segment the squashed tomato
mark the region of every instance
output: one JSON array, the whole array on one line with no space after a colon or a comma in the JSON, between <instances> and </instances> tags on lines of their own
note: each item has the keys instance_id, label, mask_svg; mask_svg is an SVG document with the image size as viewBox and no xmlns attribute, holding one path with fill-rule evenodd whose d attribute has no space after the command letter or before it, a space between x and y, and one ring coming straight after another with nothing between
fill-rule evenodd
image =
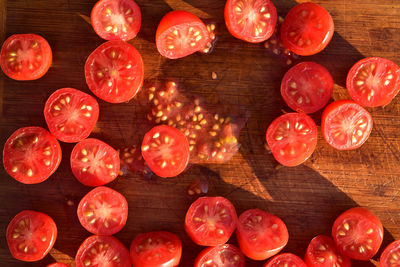
<instances>
[{"instance_id":1,"label":"squashed tomato","mask_svg":"<svg viewBox=\"0 0 400 267\"><path fill-rule=\"evenodd\" d=\"M54 245L57 237L57 228L52 218L43 213L29 210L24 210L16 215L11 221L8 226L6 236L9 249L14 258L24 261L32 262L33 261L38 261L44 258Z\"/></svg>"},{"instance_id":2,"label":"squashed tomato","mask_svg":"<svg viewBox=\"0 0 400 267\"><path fill-rule=\"evenodd\" d=\"M245 267L245 259L243 254L238 248L233 245L229 244L221 244L223 245L218 245L214 247L210 247L205 249L199 253L195 260L194 267L218 266L219 267Z\"/></svg>"},{"instance_id":3,"label":"squashed tomato","mask_svg":"<svg viewBox=\"0 0 400 267\"><path fill-rule=\"evenodd\" d=\"M46 266L49 267L71 267L69 265L62 263L53 263L49 265Z\"/></svg>"},{"instance_id":4,"label":"squashed tomato","mask_svg":"<svg viewBox=\"0 0 400 267\"><path fill-rule=\"evenodd\" d=\"M349 258L340 254L337 249L335 244L332 238L324 235L319 235L312 239L307 248L305 256L305 261L308 267L329 267L333 266L338 267L350 267L351 263Z\"/></svg>"},{"instance_id":5,"label":"squashed tomato","mask_svg":"<svg viewBox=\"0 0 400 267\"><path fill-rule=\"evenodd\" d=\"M284 267L288 266L293 267L307 267L307 266L302 259L295 255L290 253L282 253L284 254L279 254L274 257L267 262L263 267Z\"/></svg>"},{"instance_id":6,"label":"squashed tomato","mask_svg":"<svg viewBox=\"0 0 400 267\"><path fill-rule=\"evenodd\" d=\"M397 240L388 245L384 250L381 255L379 262L379 267L399 267L400 265L400 240Z\"/></svg>"}]
</instances>

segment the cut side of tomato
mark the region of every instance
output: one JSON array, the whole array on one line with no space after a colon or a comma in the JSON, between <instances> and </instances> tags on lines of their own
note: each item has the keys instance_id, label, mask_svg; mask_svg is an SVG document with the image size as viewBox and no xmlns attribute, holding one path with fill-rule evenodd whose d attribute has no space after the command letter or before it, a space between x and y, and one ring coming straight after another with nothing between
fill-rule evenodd
<instances>
[{"instance_id":1,"label":"cut side of tomato","mask_svg":"<svg viewBox=\"0 0 400 267\"><path fill-rule=\"evenodd\" d=\"M280 267L284 266L297 267L307 267L307 266L302 259L295 255L290 253L285 253L277 255L267 262L263 267Z\"/></svg>"},{"instance_id":2,"label":"cut side of tomato","mask_svg":"<svg viewBox=\"0 0 400 267\"><path fill-rule=\"evenodd\" d=\"M97 139L92 138L90 139L86 139L78 143L73 149L71 153L71 168L74 175L82 184L89 186L100 186L108 183L114 180L118 175L120 168L120 161L117 151L107 144Z\"/></svg>"},{"instance_id":3,"label":"cut side of tomato","mask_svg":"<svg viewBox=\"0 0 400 267\"><path fill-rule=\"evenodd\" d=\"M87 84L90 90L98 97L110 103L120 103L129 101L135 96L142 87L144 76L144 66L142 58L139 52L131 45L123 41L113 40L102 44L93 51L88 58L85 65L85 75Z\"/></svg>"},{"instance_id":4,"label":"cut side of tomato","mask_svg":"<svg viewBox=\"0 0 400 267\"><path fill-rule=\"evenodd\" d=\"M228 199L221 197L203 197L196 199L189 208L186 214L185 221L185 229L187 233L196 244L203 246L214 246L226 243L236 228L237 224L237 215L234 206Z\"/></svg>"},{"instance_id":5,"label":"cut side of tomato","mask_svg":"<svg viewBox=\"0 0 400 267\"><path fill-rule=\"evenodd\" d=\"M52 175L58 167L61 161L62 154L60 146L56 138L53 136L46 130L40 127L25 127L17 130L7 140L3 150L3 161L4 167L8 174L18 181L25 184L36 184L44 181Z\"/></svg>"},{"instance_id":6,"label":"cut side of tomato","mask_svg":"<svg viewBox=\"0 0 400 267\"><path fill-rule=\"evenodd\" d=\"M329 267L333 266L338 267L350 267L351 263L349 258L340 254L336 247L336 246L332 238L324 235L319 235L312 239L307 248L305 258L305 262L308 267Z\"/></svg>"},{"instance_id":7,"label":"cut side of tomato","mask_svg":"<svg viewBox=\"0 0 400 267\"><path fill-rule=\"evenodd\" d=\"M151 266L174 267L179 265L180 260L182 253L182 244L178 236L172 233L164 231L158 231L141 234L136 236L131 245L130 252L132 263L135 267L149 267Z\"/></svg>"},{"instance_id":8,"label":"cut side of tomato","mask_svg":"<svg viewBox=\"0 0 400 267\"><path fill-rule=\"evenodd\" d=\"M323 112L321 122L321 126L323 135L328 144L339 150L348 150L360 147L368 138L372 129L373 122L370 113L356 103L350 100L338 100L327 106Z\"/></svg>"},{"instance_id":9,"label":"cut side of tomato","mask_svg":"<svg viewBox=\"0 0 400 267\"><path fill-rule=\"evenodd\" d=\"M124 196L118 192L110 188L101 186L94 189L82 198L78 206L77 215L82 226L88 231L97 235L112 235L120 231L125 226L128 215L128 204Z\"/></svg>"},{"instance_id":10,"label":"cut side of tomato","mask_svg":"<svg viewBox=\"0 0 400 267\"><path fill-rule=\"evenodd\" d=\"M186 11L172 11L164 16L160 22L156 32L156 43L158 51L161 55L171 59L181 58L187 56L203 49L210 40L210 36L206 26L203 21L196 16Z\"/></svg>"},{"instance_id":11,"label":"cut side of tomato","mask_svg":"<svg viewBox=\"0 0 400 267\"><path fill-rule=\"evenodd\" d=\"M71 143L78 142L89 136L95 125L98 119L99 113L99 107L97 101L91 96L81 91L71 88L63 88L56 91L50 96L46 102L44 110L44 116L50 131L55 137L61 141Z\"/></svg>"},{"instance_id":12,"label":"cut side of tomato","mask_svg":"<svg viewBox=\"0 0 400 267\"><path fill-rule=\"evenodd\" d=\"M266 140L270 149L271 149L273 155L278 162L285 166L296 166L302 163L308 159L314 151L317 143L317 129L314 121L307 115L303 113L288 113L279 117L272 122L268 128L266 134Z\"/></svg>"},{"instance_id":13,"label":"cut side of tomato","mask_svg":"<svg viewBox=\"0 0 400 267\"><path fill-rule=\"evenodd\" d=\"M377 252L382 244L383 236L383 226L379 219L372 213L366 209L360 207L356 207L346 211L335 220L332 230L332 235L338 249L341 253L349 258L366 261L372 258Z\"/></svg>"},{"instance_id":14,"label":"cut side of tomato","mask_svg":"<svg viewBox=\"0 0 400 267\"><path fill-rule=\"evenodd\" d=\"M53 263L49 265L46 266L49 267L71 267L69 265L62 263Z\"/></svg>"},{"instance_id":15,"label":"cut side of tomato","mask_svg":"<svg viewBox=\"0 0 400 267\"><path fill-rule=\"evenodd\" d=\"M382 253L382 254L379 261L379 266L382 267L399 267L400 265L400 240L397 240L388 245Z\"/></svg>"},{"instance_id":16,"label":"cut side of tomato","mask_svg":"<svg viewBox=\"0 0 400 267\"><path fill-rule=\"evenodd\" d=\"M312 62L303 62L296 65L286 72L281 84L281 95L288 106L296 112L313 113L323 108L328 102L333 92L334 82L328 70L319 64Z\"/></svg>"},{"instance_id":17,"label":"cut side of tomato","mask_svg":"<svg viewBox=\"0 0 400 267\"><path fill-rule=\"evenodd\" d=\"M31 262L34 261L38 261L44 258L52 248L57 238L57 228L52 218L43 213L29 210L24 210L16 215L11 221L8 226L6 236L9 249L13 257L19 260Z\"/></svg>"},{"instance_id":18,"label":"cut side of tomato","mask_svg":"<svg viewBox=\"0 0 400 267\"><path fill-rule=\"evenodd\" d=\"M229 244L224 244L222 245L218 245L214 247L210 247L205 249L197 256L195 260L194 267L218 266L219 267L245 267L245 260L244 256L240 250L236 246Z\"/></svg>"},{"instance_id":19,"label":"cut side of tomato","mask_svg":"<svg viewBox=\"0 0 400 267\"><path fill-rule=\"evenodd\" d=\"M224 12L226 25L230 33L235 37L242 40L253 43L258 43L267 40L273 33L275 29L277 21L277 12L275 7L270 0L228 0L226 3Z\"/></svg>"},{"instance_id":20,"label":"cut side of tomato","mask_svg":"<svg viewBox=\"0 0 400 267\"><path fill-rule=\"evenodd\" d=\"M398 93L400 89L400 68L393 62L385 58L373 57L365 58L357 62L350 70L347 77L346 86L351 97L354 101L363 106L372 107L384 106L390 103Z\"/></svg>"}]
</instances>

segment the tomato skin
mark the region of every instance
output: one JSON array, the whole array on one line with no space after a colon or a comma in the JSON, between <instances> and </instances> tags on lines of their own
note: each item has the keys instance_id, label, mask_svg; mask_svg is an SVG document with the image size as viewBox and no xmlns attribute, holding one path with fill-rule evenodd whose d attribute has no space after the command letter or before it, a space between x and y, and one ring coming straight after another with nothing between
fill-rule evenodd
<instances>
[{"instance_id":1,"label":"tomato skin","mask_svg":"<svg viewBox=\"0 0 400 267\"><path fill-rule=\"evenodd\" d=\"M71 267L69 265L62 263L53 263L46 266L47 267Z\"/></svg>"},{"instance_id":2,"label":"tomato skin","mask_svg":"<svg viewBox=\"0 0 400 267\"><path fill-rule=\"evenodd\" d=\"M295 255L290 253L283 253L275 256L262 266L265 267L279 267L284 266L280 264L283 263L288 263L288 266L293 267L307 267L307 266L303 261L302 259Z\"/></svg>"},{"instance_id":3,"label":"tomato skin","mask_svg":"<svg viewBox=\"0 0 400 267\"><path fill-rule=\"evenodd\" d=\"M214 266L229 267L245 267L245 258L242 252L238 248L233 245L229 244L221 244L223 245L218 245L214 247L209 247L201 251L198 255L195 260L194 267L202 267L211 260L217 265Z\"/></svg>"},{"instance_id":4,"label":"tomato skin","mask_svg":"<svg viewBox=\"0 0 400 267\"><path fill-rule=\"evenodd\" d=\"M308 267L328 267L333 266L348 267L352 266L349 258L340 254L337 249L335 244L332 238L324 235L320 235L313 238L308 245L307 250L305 256L305 262Z\"/></svg>"},{"instance_id":5,"label":"tomato skin","mask_svg":"<svg viewBox=\"0 0 400 267\"><path fill-rule=\"evenodd\" d=\"M380 257L379 263L379 267L399 267L400 265L400 240L396 240L391 243L385 248Z\"/></svg>"}]
</instances>

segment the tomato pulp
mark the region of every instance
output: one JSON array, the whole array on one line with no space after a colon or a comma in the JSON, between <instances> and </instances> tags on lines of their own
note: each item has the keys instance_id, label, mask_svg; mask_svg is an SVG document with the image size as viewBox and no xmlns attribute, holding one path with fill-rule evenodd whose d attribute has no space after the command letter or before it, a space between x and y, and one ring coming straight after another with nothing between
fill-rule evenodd
<instances>
[{"instance_id":1,"label":"tomato pulp","mask_svg":"<svg viewBox=\"0 0 400 267\"><path fill-rule=\"evenodd\" d=\"M216 266L227 267L245 267L245 259L243 254L238 248L233 245L229 244L224 244L222 245L218 245L214 247L210 247L205 249L199 253L195 260L194 267Z\"/></svg>"}]
</instances>

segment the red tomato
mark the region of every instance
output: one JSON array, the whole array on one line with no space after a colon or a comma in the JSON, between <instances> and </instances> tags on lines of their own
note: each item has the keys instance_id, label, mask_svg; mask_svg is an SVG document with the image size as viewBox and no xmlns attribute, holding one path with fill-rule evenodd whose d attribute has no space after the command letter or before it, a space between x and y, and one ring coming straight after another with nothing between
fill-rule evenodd
<instances>
[{"instance_id":1,"label":"red tomato","mask_svg":"<svg viewBox=\"0 0 400 267\"><path fill-rule=\"evenodd\" d=\"M25 127L17 130L9 137L5 144L3 151L3 161L4 167L8 174L18 181L25 184L34 184L42 182L55 172L61 161L62 154L60 146L55 137L51 135L48 131L40 127Z\"/></svg>"},{"instance_id":2,"label":"red tomato","mask_svg":"<svg viewBox=\"0 0 400 267\"><path fill-rule=\"evenodd\" d=\"M46 266L48 267L71 267L69 265L62 263L54 263L52 264Z\"/></svg>"},{"instance_id":3,"label":"red tomato","mask_svg":"<svg viewBox=\"0 0 400 267\"><path fill-rule=\"evenodd\" d=\"M279 254L274 257L267 262L263 267L279 267L283 266L298 267L307 267L307 266L303 261L302 259L293 254L289 253L282 253L284 254Z\"/></svg>"},{"instance_id":4,"label":"red tomato","mask_svg":"<svg viewBox=\"0 0 400 267\"><path fill-rule=\"evenodd\" d=\"M57 228L52 218L43 213L29 210L24 210L16 215L11 221L8 226L6 236L9 249L13 257L19 260L31 262L34 261L38 261L44 258L52 248L57 238Z\"/></svg>"},{"instance_id":5,"label":"red tomato","mask_svg":"<svg viewBox=\"0 0 400 267\"><path fill-rule=\"evenodd\" d=\"M137 235L132 242L130 250L131 261L135 267L171 267L178 266L181 258L182 252L182 245L179 237L172 233L164 231L156 231Z\"/></svg>"},{"instance_id":6,"label":"red tomato","mask_svg":"<svg viewBox=\"0 0 400 267\"><path fill-rule=\"evenodd\" d=\"M329 267L333 266L338 267L350 267L351 265L350 259L345 256L341 255L338 251L334 242L332 238L324 235L319 235L312 239L307 249L305 257L305 261L308 267Z\"/></svg>"},{"instance_id":7,"label":"red tomato","mask_svg":"<svg viewBox=\"0 0 400 267\"><path fill-rule=\"evenodd\" d=\"M302 3L297 5L289 11L281 27L281 38L284 45L290 50L299 55L307 56L315 54L323 50L328 44L332 38L334 31L334 23L330 14L322 7L317 4L308 2L306 3Z\"/></svg>"},{"instance_id":8,"label":"red tomato","mask_svg":"<svg viewBox=\"0 0 400 267\"><path fill-rule=\"evenodd\" d=\"M286 72L281 84L281 95L288 106L292 109L298 112L313 113L323 108L328 102L333 92L334 82L328 70L319 64L312 62L303 62L296 65Z\"/></svg>"},{"instance_id":9,"label":"red tomato","mask_svg":"<svg viewBox=\"0 0 400 267\"><path fill-rule=\"evenodd\" d=\"M126 41L135 38L141 27L141 12L139 6L132 0L99 0L93 8L91 14L91 20L93 28L100 37L106 40L121 40Z\"/></svg>"},{"instance_id":10,"label":"red tomato","mask_svg":"<svg viewBox=\"0 0 400 267\"><path fill-rule=\"evenodd\" d=\"M363 108L361 106L350 100L338 100L327 106L323 112L321 122L322 134L329 145L339 150L345 150L354 149L360 147L368 138L372 129L372 124L373 124L371 115Z\"/></svg>"},{"instance_id":11,"label":"red tomato","mask_svg":"<svg viewBox=\"0 0 400 267\"><path fill-rule=\"evenodd\" d=\"M122 267L131 267L129 252L123 244L119 240L114 237L110 236L98 236L94 235L87 238L80 246L75 257L76 267L97 267L101 266Z\"/></svg>"},{"instance_id":12,"label":"red tomato","mask_svg":"<svg viewBox=\"0 0 400 267\"><path fill-rule=\"evenodd\" d=\"M229 244L221 244L223 245L218 245L214 247L209 247L200 252L200 253L195 260L194 267L216 266L221 267L245 267L245 259L242 253L238 248L233 245Z\"/></svg>"},{"instance_id":13,"label":"red tomato","mask_svg":"<svg viewBox=\"0 0 400 267\"><path fill-rule=\"evenodd\" d=\"M80 141L89 136L95 125L98 119L99 113L99 107L97 101L91 96L78 90L71 88L64 88L56 91L50 96L46 102L44 110L44 116L50 131L60 141L72 143Z\"/></svg>"},{"instance_id":14,"label":"red tomato","mask_svg":"<svg viewBox=\"0 0 400 267\"><path fill-rule=\"evenodd\" d=\"M139 52L131 45L125 42L117 40L113 40L102 44L93 51L88 58L85 65L85 75L87 84L90 90L98 97L108 102L115 103L120 103L129 101L135 96L142 87L144 75L144 66L142 58Z\"/></svg>"},{"instance_id":15,"label":"red tomato","mask_svg":"<svg viewBox=\"0 0 400 267\"><path fill-rule=\"evenodd\" d=\"M52 51L47 41L41 36L34 34L16 34L9 37L4 43L1 50L0 59L0 65L4 73L9 77L16 80L35 80L41 78L48 70L52 62Z\"/></svg>"},{"instance_id":16,"label":"red tomato","mask_svg":"<svg viewBox=\"0 0 400 267\"><path fill-rule=\"evenodd\" d=\"M270 0L258 0L252 1L244 0L227 0L225 7L225 23L230 33L235 37L242 40L253 43L257 43L262 42L271 37L275 29L277 21L277 12L275 7Z\"/></svg>"},{"instance_id":17,"label":"red tomato","mask_svg":"<svg viewBox=\"0 0 400 267\"><path fill-rule=\"evenodd\" d=\"M317 129L315 123L310 117L303 113L287 113L275 119L268 128L266 134L266 140L276 160L283 165L288 166L295 166L301 164L309 158L315 149L317 142Z\"/></svg>"},{"instance_id":18,"label":"red tomato","mask_svg":"<svg viewBox=\"0 0 400 267\"><path fill-rule=\"evenodd\" d=\"M287 244L289 237L287 228L283 221L278 217L264 211L257 209L251 209L242 213L239 217L237 231L236 230L237 237L241 251L248 257L255 260L264 260L280 252Z\"/></svg>"},{"instance_id":19,"label":"red tomato","mask_svg":"<svg viewBox=\"0 0 400 267\"><path fill-rule=\"evenodd\" d=\"M400 90L400 68L393 62L385 58L373 57L365 58L357 62L350 70L347 77L346 86L351 97L354 101L363 106L371 107L384 106L390 103Z\"/></svg>"},{"instance_id":20,"label":"red tomato","mask_svg":"<svg viewBox=\"0 0 400 267\"><path fill-rule=\"evenodd\" d=\"M399 267L400 265L400 240L397 240L388 245L382 253L379 262L379 266L382 267Z\"/></svg>"},{"instance_id":21,"label":"red tomato","mask_svg":"<svg viewBox=\"0 0 400 267\"><path fill-rule=\"evenodd\" d=\"M97 187L85 195L81 200L78 206L77 213L81 225L88 231L97 235L112 235L120 231L125 226L128 214L128 204L124 196L118 192L107 187Z\"/></svg>"},{"instance_id":22,"label":"red tomato","mask_svg":"<svg viewBox=\"0 0 400 267\"><path fill-rule=\"evenodd\" d=\"M364 260L366 261L372 258L377 252L382 244L383 236L383 228L379 219L371 212L361 207L355 207L357 208L352 208L346 211L335 220L332 230L332 235L338 249L342 254L350 258L360 260Z\"/></svg>"},{"instance_id":23,"label":"red tomato","mask_svg":"<svg viewBox=\"0 0 400 267\"><path fill-rule=\"evenodd\" d=\"M181 132L175 128L164 125L158 126L151 129L144 137L141 148L143 157L151 170L160 177L173 177L178 175L184 171L188 164L190 155L189 146L186 136Z\"/></svg>"},{"instance_id":24,"label":"red tomato","mask_svg":"<svg viewBox=\"0 0 400 267\"><path fill-rule=\"evenodd\" d=\"M185 229L187 233L196 244L203 246L214 246L226 243L236 228L237 224L237 215L234 206L228 199L221 197L201 197L191 204L186 214L185 221Z\"/></svg>"},{"instance_id":25,"label":"red tomato","mask_svg":"<svg viewBox=\"0 0 400 267\"><path fill-rule=\"evenodd\" d=\"M118 152L105 143L97 139L92 138L90 139L86 139L76 144L71 153L71 168L74 175L82 184L89 186L98 186L106 184L114 180L118 175L120 168L120 164Z\"/></svg>"},{"instance_id":26,"label":"red tomato","mask_svg":"<svg viewBox=\"0 0 400 267\"><path fill-rule=\"evenodd\" d=\"M156 42L157 48L160 54L168 58L173 59L181 58L197 52L206 46L210 39L209 33L205 25L197 16L185 11L172 11L165 15L160 22L156 32Z\"/></svg>"}]
</instances>

